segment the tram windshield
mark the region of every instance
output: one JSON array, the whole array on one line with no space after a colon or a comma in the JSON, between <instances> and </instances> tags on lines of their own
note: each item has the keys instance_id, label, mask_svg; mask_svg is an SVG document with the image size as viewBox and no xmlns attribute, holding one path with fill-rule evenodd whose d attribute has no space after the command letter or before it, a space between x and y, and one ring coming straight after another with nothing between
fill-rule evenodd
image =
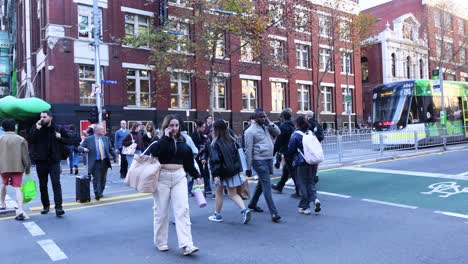
<instances>
[{"instance_id":1,"label":"tram windshield","mask_svg":"<svg viewBox=\"0 0 468 264\"><path fill-rule=\"evenodd\" d=\"M397 89L393 90L387 90L374 92L373 97L373 127L377 130L386 130L401 129L405 127L407 123L408 112L410 108L411 94L405 89Z\"/></svg>"}]
</instances>

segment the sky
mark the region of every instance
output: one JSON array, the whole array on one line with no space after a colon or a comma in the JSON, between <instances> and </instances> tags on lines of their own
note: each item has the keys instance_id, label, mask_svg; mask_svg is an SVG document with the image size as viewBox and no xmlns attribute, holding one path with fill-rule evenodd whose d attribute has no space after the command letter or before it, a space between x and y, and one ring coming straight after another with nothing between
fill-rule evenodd
<instances>
[{"instance_id":1,"label":"sky","mask_svg":"<svg viewBox=\"0 0 468 264\"><path fill-rule=\"evenodd\" d=\"M391 0L359 0L359 5L361 10L363 10L374 6L379 5L386 2L388 2Z\"/></svg>"}]
</instances>

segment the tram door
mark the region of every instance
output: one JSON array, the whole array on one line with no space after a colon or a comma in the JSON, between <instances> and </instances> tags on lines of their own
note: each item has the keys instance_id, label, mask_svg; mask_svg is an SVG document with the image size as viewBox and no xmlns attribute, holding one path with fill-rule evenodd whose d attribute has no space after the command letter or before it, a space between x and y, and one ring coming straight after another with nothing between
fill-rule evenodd
<instances>
[{"instance_id":1,"label":"tram door","mask_svg":"<svg viewBox=\"0 0 468 264\"><path fill-rule=\"evenodd\" d=\"M463 122L464 126L465 136L466 137L468 138L468 98L465 94L463 97L462 103L463 111Z\"/></svg>"}]
</instances>

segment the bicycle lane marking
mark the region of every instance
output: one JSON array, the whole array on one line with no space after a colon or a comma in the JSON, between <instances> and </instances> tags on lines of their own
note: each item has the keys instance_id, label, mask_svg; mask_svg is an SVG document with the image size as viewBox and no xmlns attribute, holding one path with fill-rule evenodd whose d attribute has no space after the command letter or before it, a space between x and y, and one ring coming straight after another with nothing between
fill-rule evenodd
<instances>
[{"instance_id":1,"label":"bicycle lane marking","mask_svg":"<svg viewBox=\"0 0 468 264\"><path fill-rule=\"evenodd\" d=\"M423 175L417 172L398 173L398 171L380 170L372 170L356 168L350 169L346 168L323 172L319 172L320 180L318 184L318 190L325 192L336 193L362 199L375 200L382 202L396 204L413 207L425 208L439 211L467 215L468 209L466 205L466 201L468 197L468 181L465 177L461 178L455 175L445 175L437 174L440 178L429 174ZM424 176L422 177L411 177L413 176Z\"/></svg>"}]
</instances>

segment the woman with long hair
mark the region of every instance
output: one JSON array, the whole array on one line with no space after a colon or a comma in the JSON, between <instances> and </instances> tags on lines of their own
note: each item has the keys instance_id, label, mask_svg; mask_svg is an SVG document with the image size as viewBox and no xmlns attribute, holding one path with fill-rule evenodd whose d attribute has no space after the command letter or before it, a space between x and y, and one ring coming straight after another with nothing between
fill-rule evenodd
<instances>
[{"instance_id":1,"label":"woman with long hair","mask_svg":"<svg viewBox=\"0 0 468 264\"><path fill-rule=\"evenodd\" d=\"M298 208L298 212L305 215L311 215L310 207L310 203L313 202L315 207L314 212L321 212L321 206L320 202L317 198L317 193L314 179L317 172L318 164L311 165L306 162L303 156L304 155L303 140L303 135L311 133L314 137L315 135L310 129L309 131L310 125L305 116L301 115L296 118L295 122L296 130L291 136L288 147L287 155L294 157L293 165L296 171L296 182L298 185L300 191L301 197Z\"/></svg>"},{"instance_id":2,"label":"woman with long hair","mask_svg":"<svg viewBox=\"0 0 468 264\"><path fill-rule=\"evenodd\" d=\"M153 194L154 202L154 242L157 248L161 251L165 251L169 250L168 243L168 218L169 204L171 203L174 214L175 224L178 240L178 245L182 250L184 255L190 255L199 250L193 243L191 232L191 227L187 185L186 172L196 179L197 183L201 183L200 175L195 168L192 150L186 143L185 138L181 135L180 124L176 115L169 115L164 118L161 128L162 134L159 140L150 147L150 151L153 156L158 157L161 167L157 191Z\"/></svg>"},{"instance_id":3,"label":"woman with long hair","mask_svg":"<svg viewBox=\"0 0 468 264\"><path fill-rule=\"evenodd\" d=\"M246 224L250 221L251 216L251 212L248 208L247 210L241 196L237 193L237 187L242 185L243 181L239 173L243 171L242 163L241 163L237 145L234 139L229 132L226 124L224 120L217 120L213 126L213 139L209 147L210 149L209 164L216 188L215 203L215 212L208 219L215 222L221 222L222 218L221 211L223 203L223 194L224 188L227 188L229 197L241 210L243 223Z\"/></svg>"},{"instance_id":4,"label":"woman with long hair","mask_svg":"<svg viewBox=\"0 0 468 264\"><path fill-rule=\"evenodd\" d=\"M142 123L138 121L133 125L131 130L129 134L125 137L122 143L123 146L126 147L130 146L131 144L136 143L137 145L136 150L134 154L141 154L141 152L145 149L144 146L142 136L140 132L142 124ZM134 155L126 155L128 166L130 168Z\"/></svg>"},{"instance_id":5,"label":"woman with long hair","mask_svg":"<svg viewBox=\"0 0 468 264\"><path fill-rule=\"evenodd\" d=\"M156 137L156 130L152 121L148 121L146 125L144 131L142 139L143 141L143 150L147 148L155 137Z\"/></svg>"}]
</instances>

